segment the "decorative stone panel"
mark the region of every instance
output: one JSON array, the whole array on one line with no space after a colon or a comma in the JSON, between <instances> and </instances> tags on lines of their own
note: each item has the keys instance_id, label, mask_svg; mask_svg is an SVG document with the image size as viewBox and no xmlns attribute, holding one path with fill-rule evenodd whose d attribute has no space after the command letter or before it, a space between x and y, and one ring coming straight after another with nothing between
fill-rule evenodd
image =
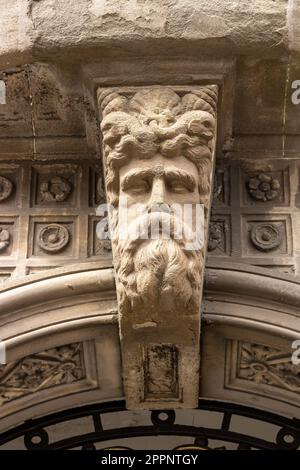
<instances>
[{"instance_id":1,"label":"decorative stone panel","mask_svg":"<svg viewBox=\"0 0 300 470\"><path fill-rule=\"evenodd\" d=\"M30 239L32 243L29 247L29 256L42 256L49 255L67 257L76 256L75 247L75 242L77 235L77 226L75 217L72 221L69 217L67 218L32 218L30 225Z\"/></svg>"},{"instance_id":2,"label":"decorative stone panel","mask_svg":"<svg viewBox=\"0 0 300 470\"><path fill-rule=\"evenodd\" d=\"M99 219L96 215L98 205L106 200L103 185L103 177L100 163L92 158L88 161L64 160L60 159L45 162L20 160L13 163L0 163L0 175L12 183L6 185L4 180L0 180L0 200L2 189L7 195L0 203L0 272L4 272L2 279L1 286L5 285L5 280L18 278L68 264L76 264L90 260L98 260L105 259L108 266L111 265L111 253L108 245L98 240L96 230ZM9 269L9 275L5 274Z\"/></svg>"},{"instance_id":3,"label":"decorative stone panel","mask_svg":"<svg viewBox=\"0 0 300 470\"><path fill-rule=\"evenodd\" d=\"M80 180L82 176L80 167L70 164L68 165L57 165L33 167L31 203L34 206L56 207L63 203L64 207L73 207L77 205L78 191L80 187Z\"/></svg>"},{"instance_id":4,"label":"decorative stone panel","mask_svg":"<svg viewBox=\"0 0 300 470\"><path fill-rule=\"evenodd\" d=\"M251 256L256 257L262 254L271 257L291 256L293 247L292 240L291 223L290 216L285 214L279 215L272 214L269 216L244 216L242 219L242 234L243 252L244 256Z\"/></svg>"},{"instance_id":5,"label":"decorative stone panel","mask_svg":"<svg viewBox=\"0 0 300 470\"><path fill-rule=\"evenodd\" d=\"M243 194L242 204L246 206L251 205L256 205L260 203L263 207L276 206L276 207L290 204L290 183L289 170L288 166L276 161L266 163L264 167L262 164L262 170L252 170L250 162L242 161L241 166L242 170L241 175L241 187Z\"/></svg>"},{"instance_id":6,"label":"decorative stone panel","mask_svg":"<svg viewBox=\"0 0 300 470\"><path fill-rule=\"evenodd\" d=\"M111 241L109 239L105 240L101 240L97 235L97 229L98 225L104 218L94 216L90 216L89 221L89 243L88 248L89 256L96 256L111 257L112 255Z\"/></svg>"},{"instance_id":7,"label":"decorative stone panel","mask_svg":"<svg viewBox=\"0 0 300 470\"><path fill-rule=\"evenodd\" d=\"M0 164L0 214L6 213L6 210L15 208L20 206L20 181L22 177L22 173L21 169L17 165L11 164L12 165L4 164Z\"/></svg>"},{"instance_id":8,"label":"decorative stone panel","mask_svg":"<svg viewBox=\"0 0 300 470\"><path fill-rule=\"evenodd\" d=\"M55 386L74 383L84 379L86 375L84 367L84 361L82 344L77 343L56 348L32 355L10 364L0 366L0 389L1 387L0 402L1 407L5 403L37 391Z\"/></svg>"},{"instance_id":9,"label":"decorative stone panel","mask_svg":"<svg viewBox=\"0 0 300 470\"><path fill-rule=\"evenodd\" d=\"M18 219L10 217L0 217L0 257L4 258L8 257L12 257L16 256L17 242L20 236L18 232Z\"/></svg>"},{"instance_id":10,"label":"decorative stone panel","mask_svg":"<svg viewBox=\"0 0 300 470\"><path fill-rule=\"evenodd\" d=\"M213 207L225 206L229 206L231 202L230 193L230 167L227 165L223 165L222 162L217 162L214 178L213 193L213 202L212 200Z\"/></svg>"},{"instance_id":11,"label":"decorative stone panel","mask_svg":"<svg viewBox=\"0 0 300 470\"><path fill-rule=\"evenodd\" d=\"M209 229L208 250L208 254L212 253L216 256L231 256L231 231L230 216L222 216L214 215L210 220Z\"/></svg>"},{"instance_id":12,"label":"decorative stone panel","mask_svg":"<svg viewBox=\"0 0 300 470\"><path fill-rule=\"evenodd\" d=\"M83 391L95 389L99 386L95 358L95 345L93 341L84 341L55 347L41 352L35 353L4 365L0 365L0 399L1 411L0 415L5 415L19 409L31 406L33 397L36 403L41 403L48 400L50 395L52 399L60 397L67 396Z\"/></svg>"},{"instance_id":13,"label":"decorative stone panel","mask_svg":"<svg viewBox=\"0 0 300 470\"><path fill-rule=\"evenodd\" d=\"M90 178L89 182L90 186L90 205L93 206L97 206L106 202L105 185L103 175L103 171L102 173L100 166L100 162L99 164L99 168L90 169Z\"/></svg>"},{"instance_id":14,"label":"decorative stone panel","mask_svg":"<svg viewBox=\"0 0 300 470\"><path fill-rule=\"evenodd\" d=\"M228 247L231 243L230 249L224 250L224 232L219 226L216 230L221 241L216 248L208 251L209 259L226 255L231 257L232 262L256 265L281 271L290 274L299 273L300 265L299 249L300 243L296 234L300 227L299 199L299 160L291 159L282 160L277 158L260 160L242 158L238 161L232 153L228 159L217 159L215 174L214 195L211 217L211 222L226 220ZM216 246L216 240L211 243Z\"/></svg>"},{"instance_id":15,"label":"decorative stone panel","mask_svg":"<svg viewBox=\"0 0 300 470\"><path fill-rule=\"evenodd\" d=\"M300 403L300 366L292 363L292 349L288 350L283 350L267 345L234 340L228 340L227 345L226 380L225 387L229 389L240 390L263 396L281 397L280 390L294 394L294 400L299 396L298 402Z\"/></svg>"}]
</instances>

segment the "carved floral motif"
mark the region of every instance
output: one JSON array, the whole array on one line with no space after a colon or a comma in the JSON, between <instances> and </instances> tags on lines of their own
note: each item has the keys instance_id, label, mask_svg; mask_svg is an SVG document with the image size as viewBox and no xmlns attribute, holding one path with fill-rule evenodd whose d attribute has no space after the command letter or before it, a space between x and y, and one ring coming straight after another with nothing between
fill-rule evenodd
<instances>
[{"instance_id":1,"label":"carved floral motif","mask_svg":"<svg viewBox=\"0 0 300 470\"><path fill-rule=\"evenodd\" d=\"M239 350L239 360L238 377L252 381L258 384L265 384L281 388L295 392L300 392L300 373L299 366L295 365L291 362L291 351L282 351L271 347L258 344L240 343Z\"/></svg>"},{"instance_id":2,"label":"carved floral motif","mask_svg":"<svg viewBox=\"0 0 300 470\"><path fill-rule=\"evenodd\" d=\"M106 199L104 187L103 179L100 175L97 180L96 191L97 189L97 201L99 201L99 203L104 203Z\"/></svg>"},{"instance_id":3,"label":"carved floral motif","mask_svg":"<svg viewBox=\"0 0 300 470\"><path fill-rule=\"evenodd\" d=\"M84 378L85 374L82 345L81 343L76 343L50 349L46 351L28 356L20 360L6 365L0 366L0 406L7 402L41 390L60 385L74 383Z\"/></svg>"},{"instance_id":4,"label":"carved floral motif","mask_svg":"<svg viewBox=\"0 0 300 470\"><path fill-rule=\"evenodd\" d=\"M221 243L223 239L223 228L222 224L215 222L211 222L209 226L209 234L208 247L208 251L214 251Z\"/></svg>"},{"instance_id":5,"label":"carved floral motif","mask_svg":"<svg viewBox=\"0 0 300 470\"><path fill-rule=\"evenodd\" d=\"M276 248L281 244L282 240L282 232L279 227L274 224L270 223L258 223L252 226L250 236L251 240L254 246L258 249L263 251L267 251Z\"/></svg>"},{"instance_id":6,"label":"carved floral motif","mask_svg":"<svg viewBox=\"0 0 300 470\"><path fill-rule=\"evenodd\" d=\"M255 177L250 178L247 185L249 193L253 199L260 201L271 201L278 197L280 193L280 183L278 179L274 178L270 175L263 173L261 173Z\"/></svg>"},{"instance_id":7,"label":"carved floral motif","mask_svg":"<svg viewBox=\"0 0 300 470\"><path fill-rule=\"evenodd\" d=\"M215 177L213 183L213 200L220 200L221 197L223 192L224 191L223 182L216 177L220 175L215 175Z\"/></svg>"},{"instance_id":8,"label":"carved floral motif","mask_svg":"<svg viewBox=\"0 0 300 470\"><path fill-rule=\"evenodd\" d=\"M112 253L111 241L109 240L100 240L96 239L95 244L95 248L94 255L100 256L98 255L106 256Z\"/></svg>"},{"instance_id":9,"label":"carved floral motif","mask_svg":"<svg viewBox=\"0 0 300 470\"><path fill-rule=\"evenodd\" d=\"M48 181L42 183L40 187L40 192L44 201L49 202L61 202L66 200L69 196L72 190L72 187L69 181L62 177L58 176L54 176Z\"/></svg>"},{"instance_id":10,"label":"carved floral motif","mask_svg":"<svg viewBox=\"0 0 300 470\"><path fill-rule=\"evenodd\" d=\"M7 246L9 245L10 241L10 235L9 231L0 227L0 252L4 251Z\"/></svg>"},{"instance_id":11,"label":"carved floral motif","mask_svg":"<svg viewBox=\"0 0 300 470\"><path fill-rule=\"evenodd\" d=\"M38 238L38 244L44 251L48 252L55 253L60 251L68 245L70 238L68 229L64 226L57 224L51 224L42 228L39 233Z\"/></svg>"},{"instance_id":12,"label":"carved floral motif","mask_svg":"<svg viewBox=\"0 0 300 470\"><path fill-rule=\"evenodd\" d=\"M1 202L7 199L11 194L13 190L13 184L8 178L1 176L0 177L0 202Z\"/></svg>"}]
</instances>

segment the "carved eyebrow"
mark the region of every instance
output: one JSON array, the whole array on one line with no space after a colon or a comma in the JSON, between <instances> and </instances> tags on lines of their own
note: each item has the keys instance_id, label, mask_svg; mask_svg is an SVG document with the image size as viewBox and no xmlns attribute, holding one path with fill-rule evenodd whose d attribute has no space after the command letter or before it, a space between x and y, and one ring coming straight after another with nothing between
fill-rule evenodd
<instances>
[{"instance_id":1,"label":"carved eyebrow","mask_svg":"<svg viewBox=\"0 0 300 470\"><path fill-rule=\"evenodd\" d=\"M176 170L168 168L163 169L159 168L159 175L169 180L174 180L181 183L191 192L196 188L197 183L194 177L190 174L184 170ZM124 177L121 182L121 186L122 190L128 189L134 182L142 179L150 181L158 174L156 167L145 169L134 169L128 172Z\"/></svg>"},{"instance_id":2,"label":"carved eyebrow","mask_svg":"<svg viewBox=\"0 0 300 470\"><path fill-rule=\"evenodd\" d=\"M195 187L196 187L197 183L194 177L194 176L183 170L180 170L166 169L165 174L168 180L175 180L175 181L183 184L190 192L194 191Z\"/></svg>"},{"instance_id":3,"label":"carved eyebrow","mask_svg":"<svg viewBox=\"0 0 300 470\"><path fill-rule=\"evenodd\" d=\"M125 190L129 188L134 182L139 180L142 179L150 179L150 180L154 177L154 173L152 172L151 168L147 169L134 169L128 172L124 177L121 182L121 186L122 190Z\"/></svg>"}]
</instances>

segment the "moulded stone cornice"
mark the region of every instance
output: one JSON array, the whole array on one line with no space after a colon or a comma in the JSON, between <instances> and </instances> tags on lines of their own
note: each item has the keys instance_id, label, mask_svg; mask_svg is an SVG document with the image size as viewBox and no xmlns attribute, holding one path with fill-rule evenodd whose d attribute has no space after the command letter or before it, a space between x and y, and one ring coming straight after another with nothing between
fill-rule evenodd
<instances>
[{"instance_id":1,"label":"moulded stone cornice","mask_svg":"<svg viewBox=\"0 0 300 470\"><path fill-rule=\"evenodd\" d=\"M294 315L300 312L300 279L291 275L277 274L266 269L230 263L213 263L209 262L206 270L205 283L205 299L209 300L217 296L221 299L236 299L238 303L245 303L256 306L260 305L266 308L274 309L278 308L282 311L290 312Z\"/></svg>"},{"instance_id":2,"label":"moulded stone cornice","mask_svg":"<svg viewBox=\"0 0 300 470\"><path fill-rule=\"evenodd\" d=\"M11 285L0 293L1 314L0 312L1 339L6 345L7 361L15 360L18 355L40 350L42 340L44 347L53 343L66 344L66 341L72 341L75 333L82 340L90 337L94 329L101 325L113 324L117 323L117 310L115 294L113 269L96 269L92 263L88 263L81 273L78 267L70 267L68 273L66 268L54 270L43 278L39 275L15 286Z\"/></svg>"},{"instance_id":3,"label":"moulded stone cornice","mask_svg":"<svg viewBox=\"0 0 300 470\"><path fill-rule=\"evenodd\" d=\"M229 55L248 54L278 56L292 52L299 53L299 0L279 2L255 0L251 2L242 2L238 0L227 2L216 0L210 2L189 0L175 2L168 0L156 3L155 8L150 0L141 4L132 2L127 3L108 0L104 2L99 0L70 2L62 2L27 0L1 0L0 4L2 13L0 21L0 67L5 69L34 60L71 60L79 63L88 56L92 61L104 55L112 57L137 55L169 55L174 52L183 55L210 54Z\"/></svg>"},{"instance_id":4,"label":"moulded stone cornice","mask_svg":"<svg viewBox=\"0 0 300 470\"><path fill-rule=\"evenodd\" d=\"M98 270L75 272L68 274L64 273L55 274L45 279L39 279L18 285L13 287L9 287L1 291L0 313L0 317L8 313L15 312L21 310L23 311L34 306L44 306L55 299L55 302L62 302L62 299L73 298L82 295L93 294L97 294L105 292L113 292L114 288L114 275L112 269Z\"/></svg>"}]
</instances>

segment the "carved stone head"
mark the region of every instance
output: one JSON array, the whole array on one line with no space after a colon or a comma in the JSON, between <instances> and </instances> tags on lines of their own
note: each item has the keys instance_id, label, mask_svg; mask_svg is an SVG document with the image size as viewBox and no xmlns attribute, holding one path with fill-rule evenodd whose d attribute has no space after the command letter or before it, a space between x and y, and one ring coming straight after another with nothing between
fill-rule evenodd
<instances>
[{"instance_id":1,"label":"carved stone head","mask_svg":"<svg viewBox=\"0 0 300 470\"><path fill-rule=\"evenodd\" d=\"M123 380L127 404L130 408L149 407L153 408L196 406L198 399L200 324L200 305L204 260L204 248L190 248L190 235L197 227L197 207L204 207L203 230L207 225L207 214L209 207L214 147L215 142L217 86L207 86L194 88L174 87L125 88L98 90L108 202L115 208L111 226L114 236L112 245L116 275L122 352ZM189 226L185 218L187 205L193 208ZM124 199L126 203L126 225L130 229L124 238ZM154 238L152 230L154 225L157 229ZM164 227L169 227L169 232L165 234ZM143 230L134 232L138 226Z\"/></svg>"},{"instance_id":2,"label":"carved stone head","mask_svg":"<svg viewBox=\"0 0 300 470\"><path fill-rule=\"evenodd\" d=\"M186 169L198 174L196 187L203 201L208 197L210 178L210 169L214 135L217 91L215 86L207 86L193 91L177 93L172 89L164 87L143 89L134 94L128 92L118 93L111 90L107 90L99 95L102 114L101 128L103 135L104 155L106 164L108 197L113 204L117 204L118 199L122 189L120 177L125 176L126 168L130 169L144 164L144 168L158 166L165 167L166 163L174 169Z\"/></svg>"},{"instance_id":3,"label":"carved stone head","mask_svg":"<svg viewBox=\"0 0 300 470\"><path fill-rule=\"evenodd\" d=\"M136 208L142 203L148 217L149 226L155 216L170 220L171 236L169 240L160 238L155 240L134 239L122 241L120 236L113 244L118 280L121 285L119 289L120 311L147 309L148 313L158 310L182 309L195 310L199 304L200 279L203 256L202 252L189 251L185 249L185 239L175 240L173 228L175 215L171 209L174 204L182 207L187 204L202 204L207 210L210 194L212 156L214 144L217 90L215 86L206 86L188 91L166 87L153 87L134 92L130 89L119 91L109 89L99 94L99 102L102 115L101 125L106 173L106 184L108 200L117 210L113 228L118 231L120 200L126 201L128 225L136 224L142 216Z\"/></svg>"}]
</instances>

